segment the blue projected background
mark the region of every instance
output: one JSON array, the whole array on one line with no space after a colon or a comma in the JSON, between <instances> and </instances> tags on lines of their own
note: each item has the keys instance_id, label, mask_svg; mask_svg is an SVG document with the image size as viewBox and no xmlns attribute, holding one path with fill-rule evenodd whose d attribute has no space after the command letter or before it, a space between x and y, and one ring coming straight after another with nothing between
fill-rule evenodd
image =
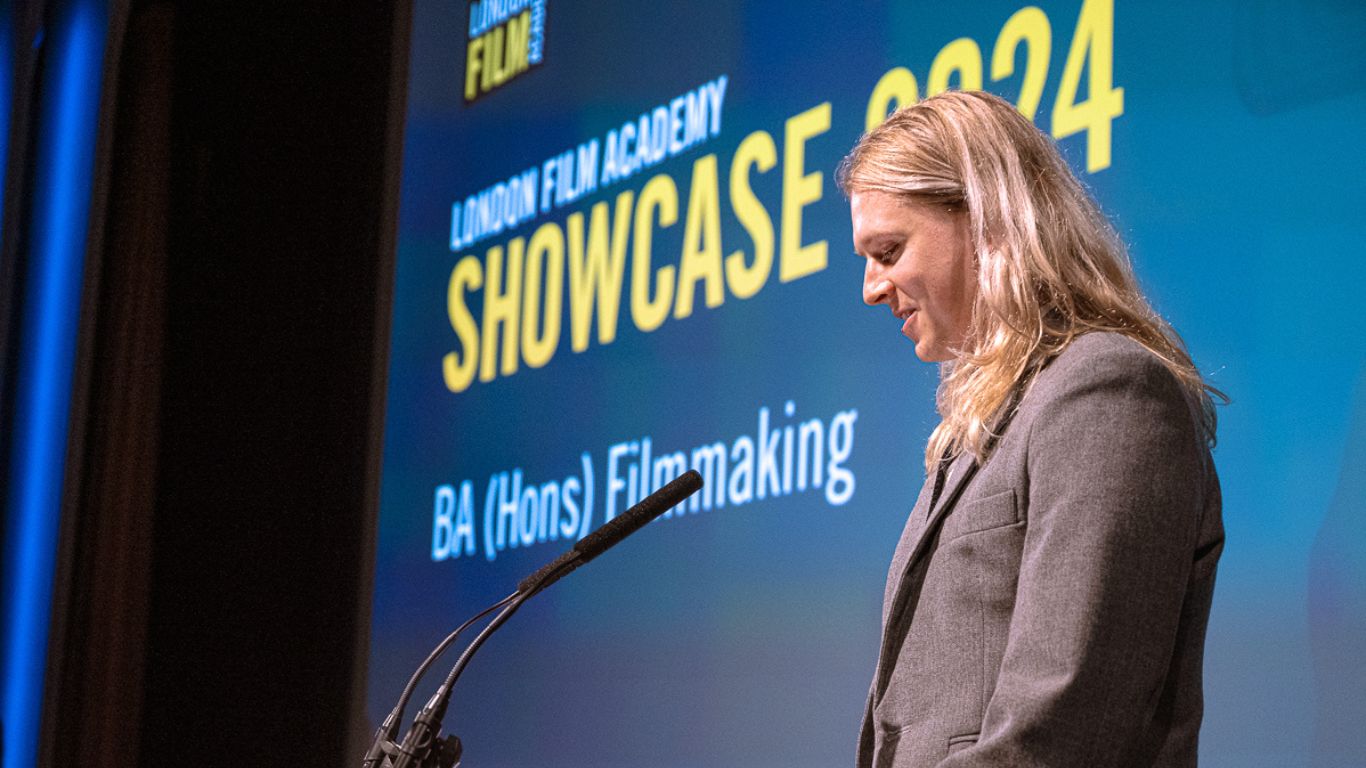
<instances>
[{"instance_id":1,"label":"blue projected background","mask_svg":"<svg viewBox=\"0 0 1366 768\"><path fill-rule=\"evenodd\" d=\"M710 483L690 509L658 522L531 602L483 649L458 687L446 725L464 740L470 766L728 766L849 764L877 648L880 601L889 557L920 484L938 371L917 361L895 318L860 304L861 261L852 254L847 205L833 185L833 168L867 125L890 106L950 87L984 87L1015 101L1049 133L1122 231L1148 295L1184 336L1198 365L1234 402L1220 411L1218 462L1228 536L1209 630L1202 763L1212 766L1366 766L1366 394L1360 216L1366 107L1366 7L1346 2L1146 3L1076 0L1040 4L700 3L416 2L414 8L366 711L377 725L415 666L447 631L682 467L701 464Z\"/></svg>"}]
</instances>

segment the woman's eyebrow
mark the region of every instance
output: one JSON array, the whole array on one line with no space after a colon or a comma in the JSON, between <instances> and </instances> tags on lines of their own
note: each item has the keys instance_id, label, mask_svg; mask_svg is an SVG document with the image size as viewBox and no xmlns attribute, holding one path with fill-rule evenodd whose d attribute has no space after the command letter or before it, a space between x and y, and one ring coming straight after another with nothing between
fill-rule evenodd
<instances>
[{"instance_id":1,"label":"woman's eyebrow","mask_svg":"<svg viewBox=\"0 0 1366 768\"><path fill-rule=\"evenodd\" d=\"M888 233L878 233L865 238L860 245L869 246L873 246L869 250L876 251L889 245L893 245L901 243L908 237L907 233L902 232ZM857 248L861 243L856 243Z\"/></svg>"}]
</instances>

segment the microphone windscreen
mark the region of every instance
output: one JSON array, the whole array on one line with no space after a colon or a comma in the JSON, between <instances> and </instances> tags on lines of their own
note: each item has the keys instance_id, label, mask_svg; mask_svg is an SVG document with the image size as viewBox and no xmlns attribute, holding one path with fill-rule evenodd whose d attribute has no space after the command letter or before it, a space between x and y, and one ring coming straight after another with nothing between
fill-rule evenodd
<instances>
[{"instance_id":1,"label":"microphone windscreen","mask_svg":"<svg viewBox=\"0 0 1366 768\"><path fill-rule=\"evenodd\" d=\"M570 549L521 581L516 588L520 592L525 592L533 590L538 591L547 587L574 569L577 565L569 568L548 581L544 581L553 573L581 556L577 550Z\"/></svg>"},{"instance_id":2,"label":"microphone windscreen","mask_svg":"<svg viewBox=\"0 0 1366 768\"><path fill-rule=\"evenodd\" d=\"M619 516L606 523L574 546L574 551L582 555L582 562L587 562L603 552L700 489L703 484L701 475L695 470L689 470L661 488Z\"/></svg>"}]
</instances>

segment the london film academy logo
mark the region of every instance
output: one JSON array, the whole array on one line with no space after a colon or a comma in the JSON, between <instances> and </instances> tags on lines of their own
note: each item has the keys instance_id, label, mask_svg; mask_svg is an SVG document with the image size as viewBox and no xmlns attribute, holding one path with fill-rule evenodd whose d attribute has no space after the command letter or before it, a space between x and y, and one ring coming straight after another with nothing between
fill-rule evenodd
<instances>
[{"instance_id":1,"label":"london film academy logo","mask_svg":"<svg viewBox=\"0 0 1366 768\"><path fill-rule=\"evenodd\" d=\"M542 63L547 0L475 0L470 3L464 86L464 101L470 103Z\"/></svg>"}]
</instances>

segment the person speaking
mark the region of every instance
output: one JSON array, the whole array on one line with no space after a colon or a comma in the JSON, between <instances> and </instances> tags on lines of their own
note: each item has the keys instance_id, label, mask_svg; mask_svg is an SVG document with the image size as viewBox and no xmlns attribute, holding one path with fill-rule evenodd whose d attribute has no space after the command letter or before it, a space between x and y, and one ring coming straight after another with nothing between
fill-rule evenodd
<instances>
[{"instance_id":1,"label":"person speaking","mask_svg":"<svg viewBox=\"0 0 1366 768\"><path fill-rule=\"evenodd\" d=\"M1219 485L1210 452L1215 433L1214 398L1227 399L1200 376L1179 337L1144 299L1118 235L1047 138L1007 102L984 92L947 92L899 110L859 140L836 174L850 204L855 250L864 260L863 300L889 309L921 360L941 364L936 403L941 419L925 450L926 479L893 554L884 598L882 643L858 742L857 765L883 768L995 766L1194 766L1202 711L1202 652L1223 534Z\"/></svg>"}]
</instances>

